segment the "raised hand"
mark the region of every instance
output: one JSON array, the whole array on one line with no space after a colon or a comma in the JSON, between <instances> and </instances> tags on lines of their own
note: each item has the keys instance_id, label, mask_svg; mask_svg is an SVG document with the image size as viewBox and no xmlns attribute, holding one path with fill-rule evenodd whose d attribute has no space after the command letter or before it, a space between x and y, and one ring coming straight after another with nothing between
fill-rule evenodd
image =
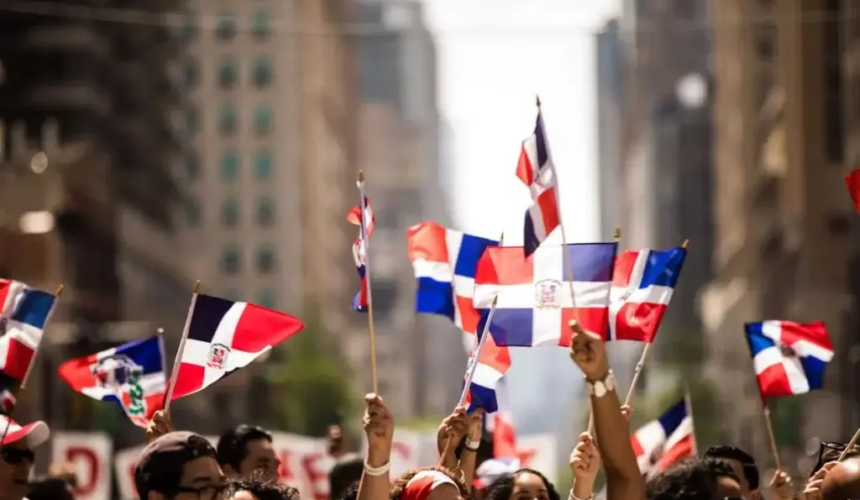
<instances>
[{"instance_id":1,"label":"raised hand","mask_svg":"<svg viewBox=\"0 0 860 500\"><path fill-rule=\"evenodd\" d=\"M609 372L609 368L604 341L600 336L592 332L587 331L575 320L571 320L569 326L574 334L571 346L571 358L577 365L588 380L596 382L604 380Z\"/></svg>"},{"instance_id":2,"label":"raised hand","mask_svg":"<svg viewBox=\"0 0 860 500\"><path fill-rule=\"evenodd\" d=\"M468 429L467 436L470 441L480 441L483 435L483 416L484 412L483 409L478 409L468 416Z\"/></svg>"},{"instance_id":3,"label":"raised hand","mask_svg":"<svg viewBox=\"0 0 860 500\"><path fill-rule=\"evenodd\" d=\"M633 411L632 407L628 405L623 405L619 408L622 414L628 423L630 422L630 419L632 415Z\"/></svg>"},{"instance_id":4,"label":"raised hand","mask_svg":"<svg viewBox=\"0 0 860 500\"><path fill-rule=\"evenodd\" d=\"M821 469L814 474L808 481L803 492L803 496L804 500L823 500L823 484L826 476L829 471L839 463L837 462L830 462L823 465Z\"/></svg>"},{"instance_id":5,"label":"raised hand","mask_svg":"<svg viewBox=\"0 0 860 500\"><path fill-rule=\"evenodd\" d=\"M175 431L175 427L173 425L168 413L163 410L157 410L154 414L145 432L145 439L146 443L149 443L161 436L168 433Z\"/></svg>"},{"instance_id":6,"label":"raised hand","mask_svg":"<svg viewBox=\"0 0 860 500\"><path fill-rule=\"evenodd\" d=\"M769 498L773 500L791 500L794 496L794 491L792 479L786 472L777 469L769 485L770 494Z\"/></svg>"},{"instance_id":7,"label":"raised hand","mask_svg":"<svg viewBox=\"0 0 860 500\"><path fill-rule=\"evenodd\" d=\"M458 406L453 413L444 419L440 425L437 437L437 446L441 457L444 453L447 446L448 453L452 453L461 440L468 432L470 428L470 422L464 406Z\"/></svg>"},{"instance_id":8,"label":"raised hand","mask_svg":"<svg viewBox=\"0 0 860 500\"><path fill-rule=\"evenodd\" d=\"M582 433L579 437L578 443L574 449L570 457L570 466L572 470L578 486L582 486L588 491L588 495L590 496L596 476L601 464L599 451L592 437L589 433Z\"/></svg>"},{"instance_id":9,"label":"raised hand","mask_svg":"<svg viewBox=\"0 0 860 500\"><path fill-rule=\"evenodd\" d=\"M373 467L379 467L388 462L392 447L394 424L393 416L384 404L382 398L375 394L367 394L365 398L366 408L363 419L363 426L368 442L368 464Z\"/></svg>"}]
</instances>

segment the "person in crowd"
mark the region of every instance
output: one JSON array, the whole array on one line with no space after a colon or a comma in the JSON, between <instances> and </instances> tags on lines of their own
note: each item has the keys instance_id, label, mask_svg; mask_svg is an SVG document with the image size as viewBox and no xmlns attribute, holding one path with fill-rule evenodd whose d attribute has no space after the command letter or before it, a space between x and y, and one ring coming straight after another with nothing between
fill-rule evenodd
<instances>
[{"instance_id":1,"label":"person in crowd","mask_svg":"<svg viewBox=\"0 0 860 500\"><path fill-rule=\"evenodd\" d=\"M729 463L724 460L710 458L702 459L690 458L678 462L669 467L666 471L659 473L649 480L646 485L646 499L651 500L739 500L743 498L740 483L740 479L735 473Z\"/></svg>"},{"instance_id":2,"label":"person in crowd","mask_svg":"<svg viewBox=\"0 0 860 500\"><path fill-rule=\"evenodd\" d=\"M226 497L232 500L299 500L299 492L294 488L265 477L263 473L255 472L249 478L239 477L230 480L230 486Z\"/></svg>"},{"instance_id":3,"label":"person in crowd","mask_svg":"<svg viewBox=\"0 0 860 500\"><path fill-rule=\"evenodd\" d=\"M818 498L815 500L847 500L860 498L860 456L855 455L838 462L829 462L822 466L812 477L806 486L804 493L807 497L812 496Z\"/></svg>"},{"instance_id":4,"label":"person in crowd","mask_svg":"<svg viewBox=\"0 0 860 500\"><path fill-rule=\"evenodd\" d=\"M483 493L483 499L488 500L560 500L560 496L550 481L541 473L533 469L523 468L510 475L504 475L489 486ZM591 492L584 498L591 498Z\"/></svg>"},{"instance_id":5,"label":"person in crowd","mask_svg":"<svg viewBox=\"0 0 860 500\"><path fill-rule=\"evenodd\" d=\"M277 480L280 461L277 457L273 445L273 437L269 432L259 427L246 425L240 425L222 434L217 445L217 459L224 472L229 476L238 476L247 478L256 472L260 473L264 479Z\"/></svg>"},{"instance_id":6,"label":"person in crowd","mask_svg":"<svg viewBox=\"0 0 860 500\"><path fill-rule=\"evenodd\" d=\"M761 500L762 496L759 487L760 479L759 470L753 457L744 451L734 446L714 446L705 451L704 458L724 459L732 468L735 474L739 478L744 499L749 500ZM770 500L790 500L794 497L792 478L784 471L777 471L769 484Z\"/></svg>"},{"instance_id":7,"label":"person in crowd","mask_svg":"<svg viewBox=\"0 0 860 500\"><path fill-rule=\"evenodd\" d=\"M342 428L338 425L330 425L327 432L327 451L330 456L336 460L348 454L346 440Z\"/></svg>"},{"instance_id":8,"label":"person in crowd","mask_svg":"<svg viewBox=\"0 0 860 500\"><path fill-rule=\"evenodd\" d=\"M837 462L827 462L829 463L820 464L813 473L806 484L803 493L804 500L824 500L823 489L824 482L830 470L834 468L837 464Z\"/></svg>"},{"instance_id":9,"label":"person in crowd","mask_svg":"<svg viewBox=\"0 0 860 500\"><path fill-rule=\"evenodd\" d=\"M591 435L588 432L580 434L578 442L571 455L570 460L570 464L573 474L574 480L570 495L570 500L585 500L593 498L595 480L601 464L599 451Z\"/></svg>"},{"instance_id":10,"label":"person in crowd","mask_svg":"<svg viewBox=\"0 0 860 500\"><path fill-rule=\"evenodd\" d=\"M30 500L74 500L74 496L64 479L48 477L31 482L29 493L27 499Z\"/></svg>"},{"instance_id":11,"label":"person in crowd","mask_svg":"<svg viewBox=\"0 0 860 500\"><path fill-rule=\"evenodd\" d=\"M614 377L608 363L604 342L601 336L585 330L575 319L569 323L573 334L570 357L583 373L590 397L594 426L594 436L606 476L607 492L607 500L640 500L644 498L645 493L641 475L631 443L628 420L622 412L617 393Z\"/></svg>"},{"instance_id":12,"label":"person in crowd","mask_svg":"<svg viewBox=\"0 0 860 500\"><path fill-rule=\"evenodd\" d=\"M358 482L354 483L342 493L342 496L338 497L330 497L334 500L357 500L358 496L359 484Z\"/></svg>"},{"instance_id":13,"label":"person in crowd","mask_svg":"<svg viewBox=\"0 0 860 500\"><path fill-rule=\"evenodd\" d=\"M442 421L437 436L437 445L440 456L444 457L441 465L460 474L460 478L466 485L471 485L475 474L477 459L483 433L483 410L479 409L468 415L465 407L460 406L455 409L453 413Z\"/></svg>"},{"instance_id":14,"label":"person in crowd","mask_svg":"<svg viewBox=\"0 0 860 500\"><path fill-rule=\"evenodd\" d=\"M358 454L348 454L338 458L329 474L329 494L331 499L336 500L342 498L349 489L356 489L364 468L364 460Z\"/></svg>"},{"instance_id":15,"label":"person in crowd","mask_svg":"<svg viewBox=\"0 0 860 500\"><path fill-rule=\"evenodd\" d=\"M821 441L819 444L818 458L810 473L810 477L816 474L823 466L826 463L837 461L848 445L844 443L840 443ZM846 458L860 457L860 447L855 446L846 454Z\"/></svg>"},{"instance_id":16,"label":"person in crowd","mask_svg":"<svg viewBox=\"0 0 860 500\"><path fill-rule=\"evenodd\" d=\"M163 435L155 439L144 448L134 469L134 479L139 498L144 500L226 500L229 484L216 459L216 451L204 437L191 432L175 431Z\"/></svg>"},{"instance_id":17,"label":"person in crowd","mask_svg":"<svg viewBox=\"0 0 860 500\"><path fill-rule=\"evenodd\" d=\"M46 422L38 421L22 426L13 422L9 423L9 429L0 448L0 500L22 500L30 489L29 478L35 459L34 449L46 442L50 436L50 430ZM9 421L4 417L0 422L0 432L4 431Z\"/></svg>"}]
</instances>

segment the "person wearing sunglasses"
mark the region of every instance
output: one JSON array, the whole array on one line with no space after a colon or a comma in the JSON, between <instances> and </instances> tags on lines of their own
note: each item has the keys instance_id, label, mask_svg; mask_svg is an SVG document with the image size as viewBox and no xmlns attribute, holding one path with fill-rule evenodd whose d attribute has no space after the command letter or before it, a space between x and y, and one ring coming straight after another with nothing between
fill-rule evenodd
<instances>
[{"instance_id":1,"label":"person wearing sunglasses","mask_svg":"<svg viewBox=\"0 0 860 500\"><path fill-rule=\"evenodd\" d=\"M151 442L142 452L134 471L135 486L140 500L227 500L229 484L217 462L215 450L205 438L194 433L181 431L164 434Z\"/></svg>"},{"instance_id":2,"label":"person wearing sunglasses","mask_svg":"<svg viewBox=\"0 0 860 500\"><path fill-rule=\"evenodd\" d=\"M217 445L217 460L226 474L233 477L249 478L255 474L261 475L262 479L277 480L280 461L277 457L273 445L272 434L258 426L240 425L222 434Z\"/></svg>"},{"instance_id":3,"label":"person wearing sunglasses","mask_svg":"<svg viewBox=\"0 0 860 500\"><path fill-rule=\"evenodd\" d=\"M725 460L707 458L703 459L692 458L677 462L671 466L667 470L656 475L646 483L646 500L742 500L740 481L730 465Z\"/></svg>"},{"instance_id":4,"label":"person wearing sunglasses","mask_svg":"<svg viewBox=\"0 0 860 500\"><path fill-rule=\"evenodd\" d=\"M50 436L50 430L45 422L39 421L22 426L4 416L0 416L0 434L5 433L0 449L0 500L22 500L30 490L29 479L35 457L34 449L47 441Z\"/></svg>"}]
</instances>

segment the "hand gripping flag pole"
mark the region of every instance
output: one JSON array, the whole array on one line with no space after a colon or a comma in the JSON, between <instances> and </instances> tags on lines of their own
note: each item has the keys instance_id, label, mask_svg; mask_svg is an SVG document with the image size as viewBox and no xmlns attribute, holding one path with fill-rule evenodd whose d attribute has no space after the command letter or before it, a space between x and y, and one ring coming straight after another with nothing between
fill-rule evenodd
<instances>
[{"instance_id":1,"label":"hand gripping flag pole","mask_svg":"<svg viewBox=\"0 0 860 500\"><path fill-rule=\"evenodd\" d=\"M369 221L365 220L367 210L367 206L364 188L365 177L362 170L359 169L357 185L359 191L361 212L360 218L361 244L363 248L365 268L365 276L367 291L367 311L369 338L369 343L372 384L372 392L378 395L378 385L374 327L370 261L369 256L369 241L367 230Z\"/></svg>"},{"instance_id":2,"label":"hand gripping flag pole","mask_svg":"<svg viewBox=\"0 0 860 500\"><path fill-rule=\"evenodd\" d=\"M56 298L45 320L42 336L40 338L39 342L35 347L32 357L25 373L19 385L18 393L22 392L25 388L30 375L34 366L45 331L56 309L57 303L64 290L64 285L60 284L57 289L55 296ZM4 446L3 443L9 432L12 422L11 416L16 406L13 406L6 419L7 422L1 437L0 438L0 447Z\"/></svg>"},{"instance_id":3,"label":"hand gripping flag pole","mask_svg":"<svg viewBox=\"0 0 860 500\"><path fill-rule=\"evenodd\" d=\"M497 295L491 306L478 344L473 354L470 358L465 378L464 388L456 407L464 406L471 387L471 382L477 368L480 356L487 339L490 335L490 328L496 309L498 298ZM452 439L450 435L446 439L445 445L437 465L441 466L449 451Z\"/></svg>"},{"instance_id":4,"label":"hand gripping flag pole","mask_svg":"<svg viewBox=\"0 0 860 500\"><path fill-rule=\"evenodd\" d=\"M171 369L171 373L163 405L164 413L168 415L175 386L179 372L180 364L187 340L189 334L191 321L193 317L196 303L200 290L201 282L197 280L193 288L192 298L190 304L189 309L174 363Z\"/></svg>"}]
</instances>

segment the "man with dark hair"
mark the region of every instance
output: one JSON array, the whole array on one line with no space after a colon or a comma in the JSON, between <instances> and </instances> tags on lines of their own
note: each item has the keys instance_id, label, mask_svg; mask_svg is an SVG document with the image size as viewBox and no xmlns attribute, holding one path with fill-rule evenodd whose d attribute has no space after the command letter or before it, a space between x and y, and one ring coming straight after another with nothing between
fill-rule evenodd
<instances>
[{"instance_id":1,"label":"man with dark hair","mask_svg":"<svg viewBox=\"0 0 860 500\"><path fill-rule=\"evenodd\" d=\"M364 468L364 458L356 454L349 454L339 457L329 474L329 497L333 500L338 500L344 495L351 486L355 485L360 481Z\"/></svg>"},{"instance_id":2,"label":"man with dark hair","mask_svg":"<svg viewBox=\"0 0 860 500\"><path fill-rule=\"evenodd\" d=\"M217 447L217 461L227 475L248 478L256 471L260 472L264 479L276 480L278 476L278 469L280 462L274 451L272 434L257 426L241 425L226 432L220 437Z\"/></svg>"},{"instance_id":3,"label":"man with dark hair","mask_svg":"<svg viewBox=\"0 0 860 500\"><path fill-rule=\"evenodd\" d=\"M143 450L134 471L135 486L140 500L219 500L223 499L229 486L215 458L215 450L205 438L190 432L170 432L154 440Z\"/></svg>"},{"instance_id":4,"label":"man with dark hair","mask_svg":"<svg viewBox=\"0 0 860 500\"><path fill-rule=\"evenodd\" d=\"M740 480L726 461L708 458L704 459L691 458L676 463L667 470L656 475L646 483L646 500L679 500L730 499L734 500L742 498Z\"/></svg>"},{"instance_id":5,"label":"man with dark hair","mask_svg":"<svg viewBox=\"0 0 860 500\"><path fill-rule=\"evenodd\" d=\"M721 445L709 448L704 454L704 458L722 459L729 464L740 481L742 492L745 499L750 500L758 500L762 497L759 488L760 479L759 475L759 471L753 457L744 451L734 446Z\"/></svg>"}]
</instances>

